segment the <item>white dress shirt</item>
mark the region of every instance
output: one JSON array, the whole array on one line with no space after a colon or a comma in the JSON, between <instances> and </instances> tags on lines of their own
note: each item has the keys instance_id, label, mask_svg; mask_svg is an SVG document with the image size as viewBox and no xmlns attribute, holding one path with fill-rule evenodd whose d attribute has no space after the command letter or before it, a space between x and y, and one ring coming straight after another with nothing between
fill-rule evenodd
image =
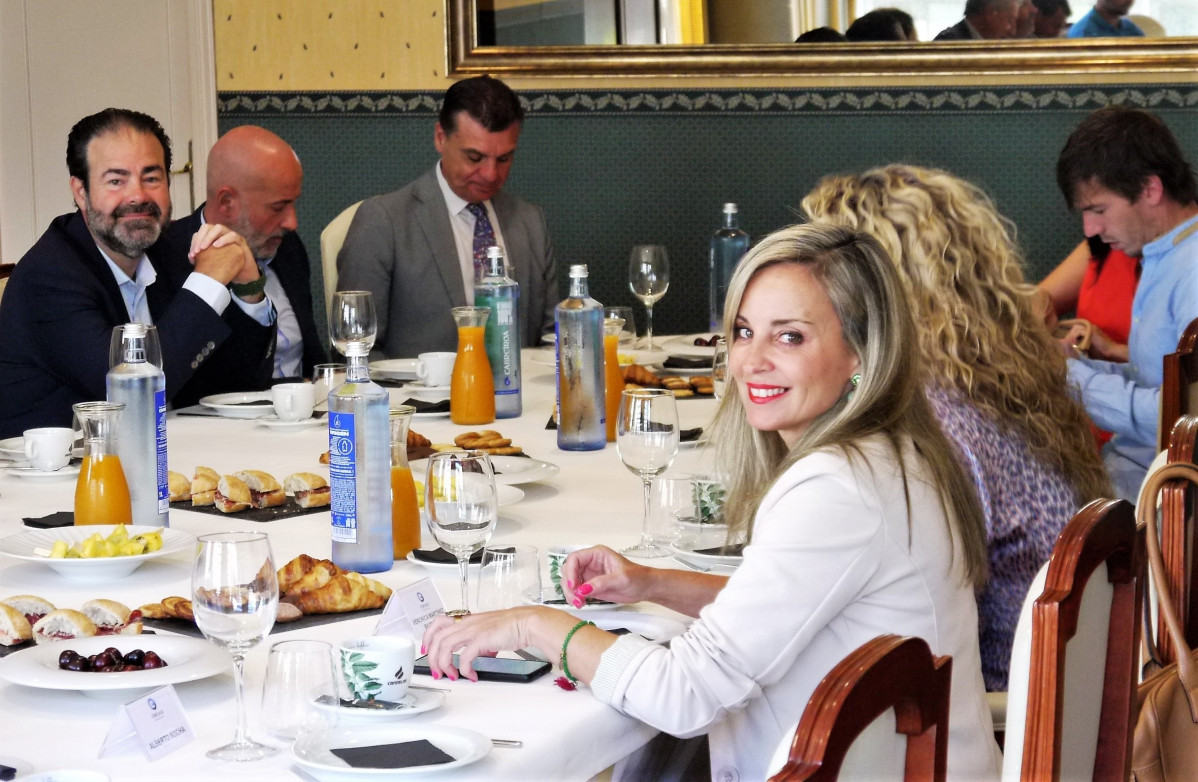
<instances>
[{"instance_id":1,"label":"white dress shirt","mask_svg":"<svg viewBox=\"0 0 1198 782\"><path fill-rule=\"evenodd\" d=\"M468 203L452 191L442 172L439 162L435 168L437 180L446 203L458 253L466 300L471 305L474 301L474 234L476 219L467 208ZM497 244L501 248L505 246L498 219L490 200L483 202L492 226Z\"/></svg>"}]
</instances>

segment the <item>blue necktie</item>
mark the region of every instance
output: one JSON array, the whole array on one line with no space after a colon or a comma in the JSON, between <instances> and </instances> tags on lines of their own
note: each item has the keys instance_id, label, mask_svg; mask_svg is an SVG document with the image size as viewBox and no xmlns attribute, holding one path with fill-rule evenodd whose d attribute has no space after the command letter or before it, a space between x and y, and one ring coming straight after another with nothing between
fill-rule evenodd
<instances>
[{"instance_id":1,"label":"blue necktie","mask_svg":"<svg viewBox=\"0 0 1198 782\"><path fill-rule=\"evenodd\" d=\"M484 204L477 202L467 204L467 209L475 216L475 222L473 244L473 258L475 281L481 279L485 274L487 266L487 249L496 244L494 231Z\"/></svg>"}]
</instances>

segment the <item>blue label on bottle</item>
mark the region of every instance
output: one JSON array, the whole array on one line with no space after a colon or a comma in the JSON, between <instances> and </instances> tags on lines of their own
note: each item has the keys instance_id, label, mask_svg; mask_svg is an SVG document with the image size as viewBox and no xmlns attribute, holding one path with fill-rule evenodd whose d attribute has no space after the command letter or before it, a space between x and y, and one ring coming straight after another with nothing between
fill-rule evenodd
<instances>
[{"instance_id":1,"label":"blue label on bottle","mask_svg":"<svg viewBox=\"0 0 1198 782\"><path fill-rule=\"evenodd\" d=\"M332 541L350 543L358 543L357 485L355 449L356 434L354 413L339 413L329 412L329 462L331 497Z\"/></svg>"},{"instance_id":2,"label":"blue label on bottle","mask_svg":"<svg viewBox=\"0 0 1198 782\"><path fill-rule=\"evenodd\" d=\"M154 401L156 414L156 458L158 513L163 515L169 511L169 484L167 450L167 434L166 415L167 407L165 389L155 391Z\"/></svg>"}]
</instances>

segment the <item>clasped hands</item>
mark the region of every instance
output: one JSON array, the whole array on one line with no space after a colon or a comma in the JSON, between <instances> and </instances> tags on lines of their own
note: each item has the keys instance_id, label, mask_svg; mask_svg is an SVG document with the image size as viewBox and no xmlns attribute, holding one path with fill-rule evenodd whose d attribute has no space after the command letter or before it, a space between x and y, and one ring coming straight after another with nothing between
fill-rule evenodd
<instances>
[{"instance_id":1,"label":"clasped hands","mask_svg":"<svg viewBox=\"0 0 1198 782\"><path fill-rule=\"evenodd\" d=\"M197 272L213 278L223 285L248 283L257 280L261 273L253 254L244 238L236 232L221 224L204 224L192 237L188 257Z\"/></svg>"}]
</instances>

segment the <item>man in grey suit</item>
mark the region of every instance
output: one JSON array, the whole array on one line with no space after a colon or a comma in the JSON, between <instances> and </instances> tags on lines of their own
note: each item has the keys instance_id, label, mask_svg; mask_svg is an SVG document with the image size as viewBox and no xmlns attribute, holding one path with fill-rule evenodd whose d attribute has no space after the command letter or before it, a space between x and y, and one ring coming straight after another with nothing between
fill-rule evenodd
<instances>
[{"instance_id":1,"label":"man in grey suit","mask_svg":"<svg viewBox=\"0 0 1198 782\"><path fill-rule=\"evenodd\" d=\"M499 80L484 75L456 82L446 93L433 136L440 164L398 191L366 199L357 210L337 260L339 290L369 290L373 295L379 327L372 357L414 357L425 351L455 351L458 334L449 308L472 304L476 265L487 243L504 247L511 277L520 284L519 316L523 344L537 345L543 332L552 330L558 294L552 248L543 210L502 191L514 157L524 116L516 94Z\"/></svg>"},{"instance_id":2,"label":"man in grey suit","mask_svg":"<svg viewBox=\"0 0 1198 782\"><path fill-rule=\"evenodd\" d=\"M962 40L1001 39L1014 38L1018 33L1023 9L1026 5L1030 14L1030 0L967 0L963 19L958 23L943 30L934 37L935 41ZM1027 32L1031 33L1030 15L1027 20Z\"/></svg>"}]
</instances>

